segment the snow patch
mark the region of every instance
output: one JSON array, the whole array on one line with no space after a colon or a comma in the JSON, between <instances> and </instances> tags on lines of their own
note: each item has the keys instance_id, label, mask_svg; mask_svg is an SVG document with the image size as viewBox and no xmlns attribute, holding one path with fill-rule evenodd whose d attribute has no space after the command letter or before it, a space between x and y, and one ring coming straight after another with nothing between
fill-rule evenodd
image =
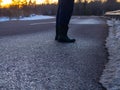
<instances>
[{"instance_id":1,"label":"snow patch","mask_svg":"<svg viewBox=\"0 0 120 90\"><path fill-rule=\"evenodd\" d=\"M47 16L39 15L34 15L36 16L25 17L18 20L36 20L47 19L51 19L56 17L51 16Z\"/></svg>"},{"instance_id":2,"label":"snow patch","mask_svg":"<svg viewBox=\"0 0 120 90\"><path fill-rule=\"evenodd\" d=\"M9 18L7 17L0 17L0 22L9 21Z\"/></svg>"},{"instance_id":3,"label":"snow patch","mask_svg":"<svg viewBox=\"0 0 120 90\"><path fill-rule=\"evenodd\" d=\"M109 57L109 62L107 63L104 71L102 77L101 75L101 79L100 81L103 85L103 86L107 88L107 90L120 90L120 21L113 19L108 21L107 21L109 28L109 35L106 40L107 44L106 42L106 46L108 50L109 55L108 59Z\"/></svg>"},{"instance_id":4,"label":"snow patch","mask_svg":"<svg viewBox=\"0 0 120 90\"><path fill-rule=\"evenodd\" d=\"M32 15L34 14L30 15L29 17L21 17L21 15L19 19L15 18L11 18L10 20L10 18L6 17L0 17L0 22L10 21L11 20L11 21L16 20L38 20L49 19L56 18L52 16L37 15Z\"/></svg>"}]
</instances>

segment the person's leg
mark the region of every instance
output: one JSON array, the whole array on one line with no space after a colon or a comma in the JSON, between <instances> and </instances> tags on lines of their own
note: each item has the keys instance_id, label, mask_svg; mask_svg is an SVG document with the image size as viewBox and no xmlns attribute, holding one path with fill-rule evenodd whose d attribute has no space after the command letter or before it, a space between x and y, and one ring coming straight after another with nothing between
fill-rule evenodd
<instances>
[{"instance_id":1,"label":"person's leg","mask_svg":"<svg viewBox=\"0 0 120 90\"><path fill-rule=\"evenodd\" d=\"M62 25L68 25L73 11L74 1L75 0L59 0L59 4L57 16L58 16L57 21L57 26Z\"/></svg>"},{"instance_id":2,"label":"person's leg","mask_svg":"<svg viewBox=\"0 0 120 90\"><path fill-rule=\"evenodd\" d=\"M59 0L58 5L59 3L58 10L56 20L56 35L55 40L58 40L59 42L58 38L59 36L61 40L61 36L62 37L65 37L63 38L62 39L64 39L59 41L63 42L61 41L66 42L72 42L76 41L73 39L69 39L67 36L68 26L73 10L74 0Z\"/></svg>"},{"instance_id":3,"label":"person's leg","mask_svg":"<svg viewBox=\"0 0 120 90\"><path fill-rule=\"evenodd\" d=\"M58 27L59 23L58 25L59 19L59 17L60 13L59 15L60 9L60 0L58 2L58 8L56 18L56 33L55 40L59 39L58 38L59 33L58 30L59 28Z\"/></svg>"}]
</instances>

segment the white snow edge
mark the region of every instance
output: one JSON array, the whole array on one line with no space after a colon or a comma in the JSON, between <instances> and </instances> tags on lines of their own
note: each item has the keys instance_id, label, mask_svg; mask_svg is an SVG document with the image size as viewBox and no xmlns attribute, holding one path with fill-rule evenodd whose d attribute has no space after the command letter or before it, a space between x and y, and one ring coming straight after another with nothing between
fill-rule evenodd
<instances>
[{"instance_id":1,"label":"white snow edge","mask_svg":"<svg viewBox=\"0 0 120 90\"><path fill-rule=\"evenodd\" d=\"M109 35L106 40L106 46L108 50L109 55L108 59L109 57L109 62L107 63L103 72L103 74L100 79L100 83L102 83L105 88L106 86L107 90L120 90L120 21L113 19L108 21L107 21L109 28Z\"/></svg>"},{"instance_id":2,"label":"white snow edge","mask_svg":"<svg viewBox=\"0 0 120 90\"><path fill-rule=\"evenodd\" d=\"M17 20L25 20L23 21L30 20L38 20L49 19L56 18L54 16L50 16L40 15L35 15L33 14L28 17L20 17L19 19L15 18L11 18L11 19L8 17L0 17L0 22L10 21Z\"/></svg>"}]
</instances>

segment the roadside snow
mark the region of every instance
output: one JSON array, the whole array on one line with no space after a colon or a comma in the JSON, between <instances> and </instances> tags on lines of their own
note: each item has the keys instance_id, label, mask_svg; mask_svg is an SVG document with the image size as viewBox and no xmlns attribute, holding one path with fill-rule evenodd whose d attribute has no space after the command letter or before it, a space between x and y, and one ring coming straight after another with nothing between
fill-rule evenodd
<instances>
[{"instance_id":1,"label":"roadside snow","mask_svg":"<svg viewBox=\"0 0 120 90\"><path fill-rule=\"evenodd\" d=\"M31 15L28 17L22 17L18 19L14 18L11 19L7 17L0 17L0 22L3 22L13 20L11 21L16 20L38 20L47 19L56 18L52 16L37 15Z\"/></svg>"},{"instance_id":2,"label":"roadside snow","mask_svg":"<svg viewBox=\"0 0 120 90\"><path fill-rule=\"evenodd\" d=\"M18 20L35 20L48 19L54 18L56 17L50 16L38 15L34 15L36 16L25 17Z\"/></svg>"},{"instance_id":3,"label":"roadside snow","mask_svg":"<svg viewBox=\"0 0 120 90\"><path fill-rule=\"evenodd\" d=\"M9 21L9 18L7 17L0 17L0 22Z\"/></svg>"},{"instance_id":4,"label":"roadside snow","mask_svg":"<svg viewBox=\"0 0 120 90\"><path fill-rule=\"evenodd\" d=\"M107 90L120 90L120 21L118 21L114 19L113 20L109 20L108 22L108 26L110 26L109 31L109 35L107 39L106 40L107 44L106 42L106 46L108 50L109 55L108 59L109 57L109 62L107 64L102 76L101 75L101 79L100 81L103 85L103 86L107 88Z\"/></svg>"},{"instance_id":5,"label":"roadside snow","mask_svg":"<svg viewBox=\"0 0 120 90\"><path fill-rule=\"evenodd\" d=\"M117 11L111 11L104 13L107 15L120 15L120 10L115 10Z\"/></svg>"}]
</instances>

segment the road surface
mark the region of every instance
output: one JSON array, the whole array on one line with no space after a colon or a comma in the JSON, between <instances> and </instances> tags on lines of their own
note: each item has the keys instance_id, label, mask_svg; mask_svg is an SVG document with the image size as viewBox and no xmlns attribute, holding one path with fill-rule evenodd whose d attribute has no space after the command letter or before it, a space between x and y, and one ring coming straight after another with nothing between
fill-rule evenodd
<instances>
[{"instance_id":1,"label":"road surface","mask_svg":"<svg viewBox=\"0 0 120 90\"><path fill-rule=\"evenodd\" d=\"M0 25L0 90L105 90L99 82L99 79L101 75L105 65L107 61L107 52L104 45L105 44L105 40L107 36L108 30L107 26L103 18L97 17L73 17L70 24L69 36L77 39L75 43L67 44L59 43L55 41L54 42L55 30L55 19L44 20L30 21L19 21L1 22ZM90 22L91 20L86 23L85 20L88 20L91 19L95 22Z\"/></svg>"}]
</instances>

